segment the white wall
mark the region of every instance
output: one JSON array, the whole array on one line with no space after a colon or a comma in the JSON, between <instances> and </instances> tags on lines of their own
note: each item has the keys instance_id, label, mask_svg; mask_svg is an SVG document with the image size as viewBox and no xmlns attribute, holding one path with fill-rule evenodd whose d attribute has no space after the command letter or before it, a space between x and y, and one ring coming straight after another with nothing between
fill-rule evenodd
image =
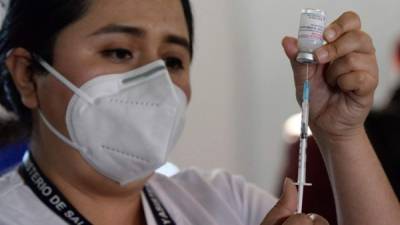
<instances>
[{"instance_id":1,"label":"white wall","mask_svg":"<svg viewBox=\"0 0 400 225\"><path fill-rule=\"evenodd\" d=\"M391 55L394 41L400 34L400 0L383 0L379 1L365 0L346 1L342 0L329 1L295 0L193 0L196 20L196 50L192 73L193 97L189 110L185 132L172 157L172 161L182 167L195 166L207 169L224 168L234 173L242 174L249 180L273 192L280 181L279 172L284 162L284 149L282 135L282 125L289 116L299 111L294 96L291 71L280 45L282 37L286 35L297 36L300 10L305 7L324 9L332 20L346 10L353 10L359 13L362 18L365 30L374 38L381 70L381 79L376 98L377 105L382 105L387 98L389 91L397 81L393 68Z\"/></svg>"}]
</instances>

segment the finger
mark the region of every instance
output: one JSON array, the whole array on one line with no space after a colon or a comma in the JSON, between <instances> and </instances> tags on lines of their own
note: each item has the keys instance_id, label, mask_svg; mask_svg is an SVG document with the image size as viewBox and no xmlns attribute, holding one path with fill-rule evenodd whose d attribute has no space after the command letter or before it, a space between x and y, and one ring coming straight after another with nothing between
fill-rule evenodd
<instances>
[{"instance_id":1,"label":"finger","mask_svg":"<svg viewBox=\"0 0 400 225\"><path fill-rule=\"evenodd\" d=\"M313 225L329 225L329 222L324 218L323 217L316 214L308 214L309 218L311 218L312 222L313 220Z\"/></svg>"},{"instance_id":2,"label":"finger","mask_svg":"<svg viewBox=\"0 0 400 225\"><path fill-rule=\"evenodd\" d=\"M276 209L292 214L296 211L297 207L298 195L297 189L292 179L288 178L286 178L284 182L284 185L282 194L280 199L275 206Z\"/></svg>"},{"instance_id":3,"label":"finger","mask_svg":"<svg viewBox=\"0 0 400 225\"><path fill-rule=\"evenodd\" d=\"M315 54L319 63L323 64L329 62L346 55L352 52L364 53L369 54L375 54L375 49L372 40L370 36L364 32L359 30L346 33L334 42L321 47L315 51Z\"/></svg>"},{"instance_id":4,"label":"finger","mask_svg":"<svg viewBox=\"0 0 400 225\"><path fill-rule=\"evenodd\" d=\"M296 59L296 58L298 51L298 43L296 38L290 37L284 37L282 41L282 45L287 56L291 61Z\"/></svg>"},{"instance_id":5,"label":"finger","mask_svg":"<svg viewBox=\"0 0 400 225\"><path fill-rule=\"evenodd\" d=\"M357 53L351 53L334 61L329 66L326 71L325 78L328 84L332 87L336 86L336 81L338 77L344 74L350 73L354 71L370 71L371 74L378 74L378 70L376 62L376 58L375 55L369 55Z\"/></svg>"},{"instance_id":6,"label":"finger","mask_svg":"<svg viewBox=\"0 0 400 225\"><path fill-rule=\"evenodd\" d=\"M297 214L288 218L282 225L314 225L314 223L312 219L308 216L304 214Z\"/></svg>"},{"instance_id":7,"label":"finger","mask_svg":"<svg viewBox=\"0 0 400 225\"><path fill-rule=\"evenodd\" d=\"M373 93L373 92L377 86L377 80L367 72L363 71L356 71L351 73L345 74L337 78L337 83L340 89L345 92L354 92L356 95L361 96L367 96Z\"/></svg>"},{"instance_id":8,"label":"finger","mask_svg":"<svg viewBox=\"0 0 400 225\"><path fill-rule=\"evenodd\" d=\"M329 43L334 41L339 37L343 35L343 34L352 30L360 30L361 28L361 20L357 13L350 11L343 13L338 19L333 22L325 29L324 36L325 38Z\"/></svg>"},{"instance_id":9,"label":"finger","mask_svg":"<svg viewBox=\"0 0 400 225\"><path fill-rule=\"evenodd\" d=\"M265 225L273 225L280 224L288 217L294 214L296 210L297 206L297 190L292 180L288 178L286 178L283 187L283 192L280 199L277 203L268 214L264 220L262 224Z\"/></svg>"}]
</instances>

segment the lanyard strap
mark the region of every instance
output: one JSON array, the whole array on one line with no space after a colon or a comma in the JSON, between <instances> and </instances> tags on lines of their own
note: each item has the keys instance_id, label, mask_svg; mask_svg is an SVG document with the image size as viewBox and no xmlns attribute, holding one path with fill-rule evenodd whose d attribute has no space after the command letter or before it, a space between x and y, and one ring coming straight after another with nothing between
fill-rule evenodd
<instances>
[{"instance_id":1,"label":"lanyard strap","mask_svg":"<svg viewBox=\"0 0 400 225\"><path fill-rule=\"evenodd\" d=\"M50 209L68 224L77 225L92 225L85 217L81 215L52 182L46 177L37 165L33 158L28 154L24 161L19 168L19 172L26 184L41 201ZM143 190L143 191L158 225L176 225L176 224L160 201L152 188L147 184Z\"/></svg>"},{"instance_id":2,"label":"lanyard strap","mask_svg":"<svg viewBox=\"0 0 400 225\"><path fill-rule=\"evenodd\" d=\"M167 211L160 201L156 194L155 194L153 189L148 184L144 189L144 193L148 201L150 207L157 223L159 225L176 225L176 224Z\"/></svg>"},{"instance_id":3,"label":"lanyard strap","mask_svg":"<svg viewBox=\"0 0 400 225\"><path fill-rule=\"evenodd\" d=\"M92 225L86 218L81 215L65 197L46 176L45 176L37 165L33 158L31 158L29 154L19 168L19 172L26 184L43 203L56 214L61 218L68 224L77 225Z\"/></svg>"}]
</instances>

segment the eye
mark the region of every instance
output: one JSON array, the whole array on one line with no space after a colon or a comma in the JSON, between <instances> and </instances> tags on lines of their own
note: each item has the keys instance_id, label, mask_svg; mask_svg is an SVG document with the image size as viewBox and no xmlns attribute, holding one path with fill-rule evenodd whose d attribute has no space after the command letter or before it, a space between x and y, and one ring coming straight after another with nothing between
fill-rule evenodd
<instances>
[{"instance_id":1,"label":"eye","mask_svg":"<svg viewBox=\"0 0 400 225\"><path fill-rule=\"evenodd\" d=\"M183 70L184 68L182 60L178 59L180 58L172 57L167 57L169 58L165 58L164 60L166 64L167 68L174 70Z\"/></svg>"},{"instance_id":2,"label":"eye","mask_svg":"<svg viewBox=\"0 0 400 225\"><path fill-rule=\"evenodd\" d=\"M129 60L133 58L133 54L130 50L119 48L115 49L110 49L102 51L102 55L116 62L120 62Z\"/></svg>"}]
</instances>

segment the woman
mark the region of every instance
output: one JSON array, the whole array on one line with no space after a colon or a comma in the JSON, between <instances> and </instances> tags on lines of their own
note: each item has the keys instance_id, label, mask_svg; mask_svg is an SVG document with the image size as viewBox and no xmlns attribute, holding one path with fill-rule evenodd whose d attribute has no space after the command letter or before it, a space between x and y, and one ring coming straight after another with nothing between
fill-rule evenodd
<instances>
[{"instance_id":1,"label":"woman","mask_svg":"<svg viewBox=\"0 0 400 225\"><path fill-rule=\"evenodd\" d=\"M204 174L190 169L170 178L154 174L154 170L164 162L180 133L185 107L190 99L189 69L192 55L193 29L189 0L148 0L46 1L14 0L5 28L3 52L7 52L6 68L9 73L2 74L6 92L3 101L8 108L18 113L20 120L31 133L30 153L20 167L0 179L0 224L174 224L263 224L267 225L328 224L323 218L318 216L294 215L297 199L295 186L286 179L282 197L274 207L275 200L267 194L237 177L221 172ZM318 66L313 77L314 99L322 101L312 107L312 126L324 151L336 192L342 224L394 224L398 216L398 205L392 201L393 194L380 167L374 164L375 160L361 126L371 104L373 92L377 82L377 72L372 43L366 34L359 31L359 18L351 12L341 17L331 26L337 33L326 38L332 43L318 52L320 63L324 64L336 60L326 70L327 83L322 77L325 66ZM284 46L289 58L293 60L297 51L295 39L285 38ZM304 68L293 62L297 87L304 77ZM322 54L324 49L333 50L336 45L337 54ZM372 189L380 192L373 196L363 196ZM343 159L353 161L352 165L343 164ZM360 176L368 172L371 181ZM356 53L360 57L343 60ZM327 85L340 87L334 92ZM369 214L361 216L365 209ZM374 184L365 188L366 183Z\"/></svg>"}]
</instances>

